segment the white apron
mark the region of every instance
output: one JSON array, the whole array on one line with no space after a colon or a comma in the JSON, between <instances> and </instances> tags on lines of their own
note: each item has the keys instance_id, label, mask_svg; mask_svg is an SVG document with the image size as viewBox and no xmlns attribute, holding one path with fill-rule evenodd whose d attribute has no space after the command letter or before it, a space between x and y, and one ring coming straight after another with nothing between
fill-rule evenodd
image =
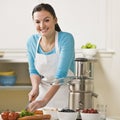
<instances>
[{"instance_id":1,"label":"white apron","mask_svg":"<svg viewBox=\"0 0 120 120\"><path fill-rule=\"evenodd\" d=\"M40 74L44 76L44 77L41 81L40 85L39 86L39 95L36 100L39 100L43 98L48 90L51 86L50 84L54 79L55 74L56 72L59 59L59 55L58 40L58 32L56 32L55 43L55 47L56 53L54 54L46 55L40 54L37 52L39 44L41 38L40 37L37 44L36 55L35 62L35 66L37 70ZM67 85L62 85L64 86L61 86L57 92L49 102L46 106L46 107L63 108L68 107L69 91L69 89ZM68 75L73 76L73 73L70 71L69 70Z\"/></svg>"}]
</instances>

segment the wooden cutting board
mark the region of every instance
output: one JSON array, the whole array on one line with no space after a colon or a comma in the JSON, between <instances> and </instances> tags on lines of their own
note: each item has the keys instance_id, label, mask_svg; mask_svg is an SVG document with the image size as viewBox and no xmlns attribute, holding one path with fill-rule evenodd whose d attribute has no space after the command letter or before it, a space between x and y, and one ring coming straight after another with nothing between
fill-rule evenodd
<instances>
[{"instance_id":1,"label":"wooden cutting board","mask_svg":"<svg viewBox=\"0 0 120 120\"><path fill-rule=\"evenodd\" d=\"M44 119L40 116L35 117L37 116L33 117L35 116L25 116L27 117L18 118L18 120L51 120L49 119ZM1 114L0 116L0 120L4 120L1 118Z\"/></svg>"},{"instance_id":2,"label":"wooden cutting board","mask_svg":"<svg viewBox=\"0 0 120 120\"><path fill-rule=\"evenodd\" d=\"M51 119L51 115L47 114L43 115L39 115L27 116L20 118L17 119L19 120L50 120Z\"/></svg>"},{"instance_id":3,"label":"wooden cutting board","mask_svg":"<svg viewBox=\"0 0 120 120\"><path fill-rule=\"evenodd\" d=\"M19 120L43 120L43 117L39 115L40 116L27 116L20 118L17 119Z\"/></svg>"},{"instance_id":4,"label":"wooden cutting board","mask_svg":"<svg viewBox=\"0 0 120 120\"><path fill-rule=\"evenodd\" d=\"M51 115L49 114L45 114L43 115L39 115L27 116L20 118L16 119L19 120L50 120L51 119ZM1 114L0 116L0 120L4 120L1 118Z\"/></svg>"}]
</instances>

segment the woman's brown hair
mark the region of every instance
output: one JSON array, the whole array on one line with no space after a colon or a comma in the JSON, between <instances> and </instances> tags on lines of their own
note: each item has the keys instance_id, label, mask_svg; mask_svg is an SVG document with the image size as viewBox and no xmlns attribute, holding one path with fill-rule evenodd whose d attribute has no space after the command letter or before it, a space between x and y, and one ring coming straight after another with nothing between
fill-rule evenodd
<instances>
[{"instance_id":1,"label":"woman's brown hair","mask_svg":"<svg viewBox=\"0 0 120 120\"><path fill-rule=\"evenodd\" d=\"M40 11L45 10L49 12L54 18L57 18L55 12L53 8L50 4L40 3L42 4L37 4L39 5L35 6L32 12L32 18L34 14L34 13ZM55 25L55 30L59 32L62 30L60 28L57 22Z\"/></svg>"}]
</instances>

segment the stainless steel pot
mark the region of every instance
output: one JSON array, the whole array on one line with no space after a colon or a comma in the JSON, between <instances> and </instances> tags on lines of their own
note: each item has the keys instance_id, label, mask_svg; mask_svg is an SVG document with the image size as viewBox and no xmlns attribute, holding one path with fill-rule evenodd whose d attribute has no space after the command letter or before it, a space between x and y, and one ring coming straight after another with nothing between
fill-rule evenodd
<instances>
[{"instance_id":1,"label":"stainless steel pot","mask_svg":"<svg viewBox=\"0 0 120 120\"><path fill-rule=\"evenodd\" d=\"M75 80L72 80L69 86L70 91L75 92L80 92L85 91L89 92L93 91L93 80L89 80L85 79L87 80L73 79Z\"/></svg>"},{"instance_id":2,"label":"stainless steel pot","mask_svg":"<svg viewBox=\"0 0 120 120\"><path fill-rule=\"evenodd\" d=\"M77 58L75 59L76 63L75 61L76 65L76 77L79 78L81 76L87 76L85 77L93 79L93 66L94 68L93 63L94 60L91 59L91 60L84 58Z\"/></svg>"},{"instance_id":3,"label":"stainless steel pot","mask_svg":"<svg viewBox=\"0 0 120 120\"><path fill-rule=\"evenodd\" d=\"M69 96L69 105L70 109L74 109L75 110L79 108L80 109L88 108L92 108L93 106L92 107L93 103L93 97L97 97L97 94L93 92L93 80L87 80L83 79L85 80L76 79L72 80L72 81L69 86L70 91Z\"/></svg>"},{"instance_id":4,"label":"stainless steel pot","mask_svg":"<svg viewBox=\"0 0 120 120\"><path fill-rule=\"evenodd\" d=\"M93 107L93 97L97 97L97 94L92 92L70 92L69 96L70 94L69 108L74 110L78 109L91 108Z\"/></svg>"},{"instance_id":5,"label":"stainless steel pot","mask_svg":"<svg viewBox=\"0 0 120 120\"><path fill-rule=\"evenodd\" d=\"M77 109L90 108L92 108L92 104L93 106L92 101L93 101L92 98L93 94L92 96L92 92L83 92L85 93L81 92L70 92L70 98L69 105L70 109L76 110Z\"/></svg>"}]
</instances>

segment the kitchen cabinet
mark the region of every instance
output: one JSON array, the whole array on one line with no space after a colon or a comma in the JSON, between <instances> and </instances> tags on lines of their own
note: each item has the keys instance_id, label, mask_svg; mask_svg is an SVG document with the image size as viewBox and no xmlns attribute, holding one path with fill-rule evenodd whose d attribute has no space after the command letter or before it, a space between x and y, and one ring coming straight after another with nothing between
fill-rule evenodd
<instances>
[{"instance_id":1,"label":"kitchen cabinet","mask_svg":"<svg viewBox=\"0 0 120 120\"><path fill-rule=\"evenodd\" d=\"M16 77L17 81L16 79L16 84L13 86L0 86L0 89L21 89L19 88L24 89L28 89L26 88L30 89L31 87L29 75L28 70L28 66L27 62L23 61L25 62L22 62L18 61L20 62L13 60L14 61L10 60L11 61L7 60L3 60L1 61L0 59L0 71L11 71L9 70L15 71Z\"/></svg>"},{"instance_id":2,"label":"kitchen cabinet","mask_svg":"<svg viewBox=\"0 0 120 120\"><path fill-rule=\"evenodd\" d=\"M31 85L29 75L28 68L27 57L25 56L20 56L18 53L18 56L14 56L13 54L11 55L4 55L4 57L0 57L0 71L7 71L11 70L15 71L17 77L16 84L13 86L0 86L0 111L2 111L8 109L13 110L20 111L25 108L26 105L28 101L28 94L31 89Z\"/></svg>"}]
</instances>

